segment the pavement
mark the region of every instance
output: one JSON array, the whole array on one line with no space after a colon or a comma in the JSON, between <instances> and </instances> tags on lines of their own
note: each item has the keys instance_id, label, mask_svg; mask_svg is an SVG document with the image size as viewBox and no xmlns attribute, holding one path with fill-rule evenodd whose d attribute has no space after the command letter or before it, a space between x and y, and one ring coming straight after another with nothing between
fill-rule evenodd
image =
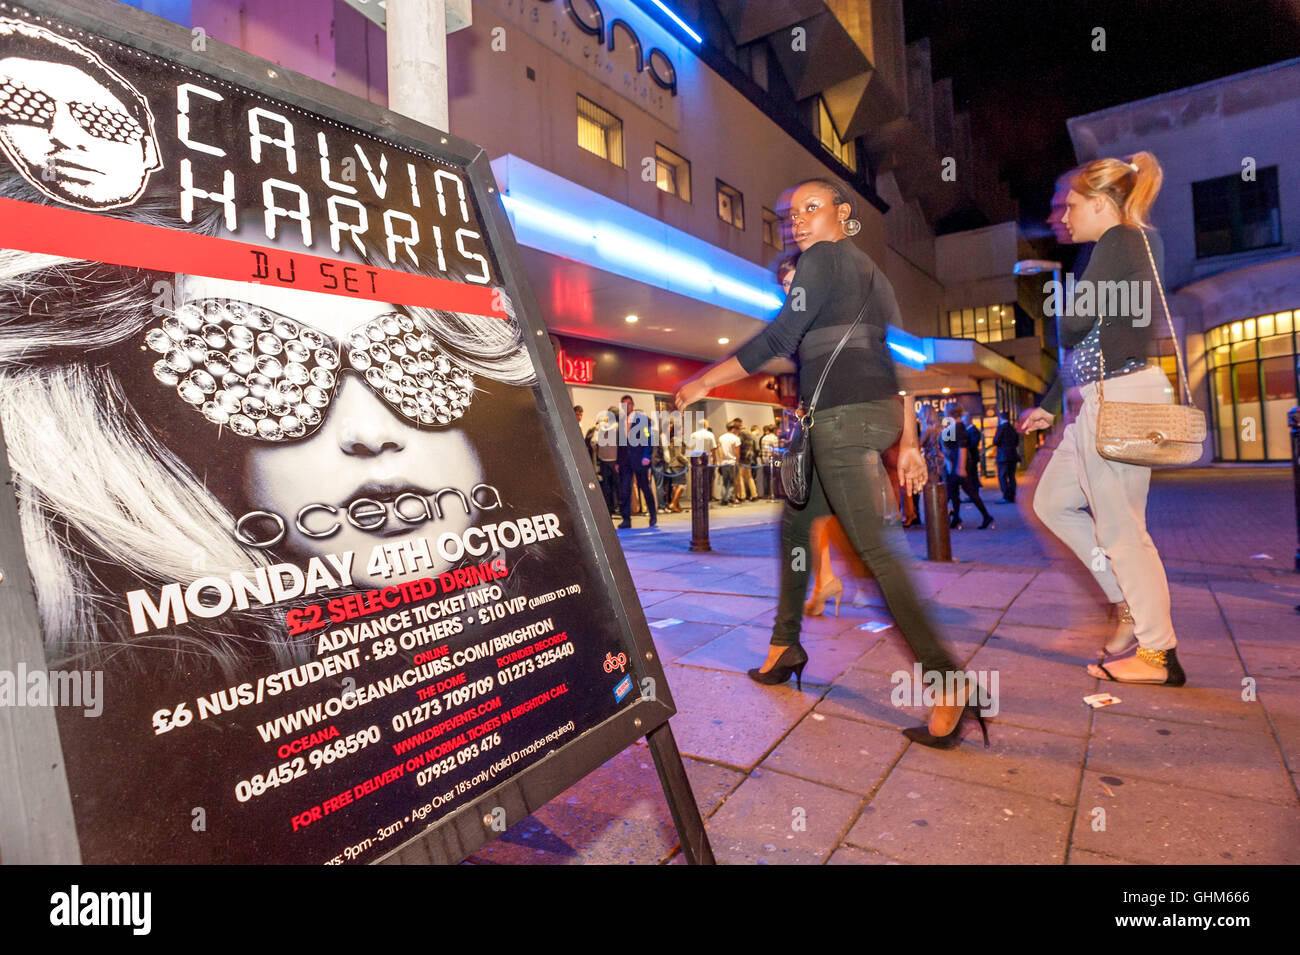
<instances>
[{"instance_id":1,"label":"pavement","mask_svg":"<svg viewBox=\"0 0 1300 955\"><path fill-rule=\"evenodd\" d=\"M892 622L872 581L854 580L835 558L846 591L837 616L805 617L803 642L810 656L802 687L755 685L744 672L764 659L776 600L779 503L759 502L710 510L712 553L690 553L690 515L663 515L658 527L618 532L678 710L671 722L717 861L734 864L1297 864L1300 852L1300 575L1294 572L1296 521L1291 468L1251 467L1155 472L1147 523L1166 565L1186 687L1118 686L1091 678L1084 669L1107 634L1105 599L1079 563L1035 524L1026 481L1015 505L988 503L997 525L982 532L965 504L966 529L952 534L953 563L927 563L923 529L907 530L917 587L963 666L999 676L999 713L990 722L990 749L971 725L956 750L938 751L910 743L898 730L924 721L925 709L891 704L891 673L910 670L913 660L895 628L869 633L861 624ZM643 742L624 751L470 858L480 864L658 864L684 861L648 749ZM1093 711L1082 697L1107 689L1123 702ZM999 497L992 481L985 481L985 502Z\"/></svg>"}]
</instances>

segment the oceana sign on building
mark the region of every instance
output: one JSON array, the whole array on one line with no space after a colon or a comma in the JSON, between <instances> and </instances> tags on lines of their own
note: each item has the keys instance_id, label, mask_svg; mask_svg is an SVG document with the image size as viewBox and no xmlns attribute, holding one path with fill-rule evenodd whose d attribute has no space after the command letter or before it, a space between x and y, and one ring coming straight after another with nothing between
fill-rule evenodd
<instances>
[{"instance_id":1,"label":"oceana sign on building","mask_svg":"<svg viewBox=\"0 0 1300 955\"><path fill-rule=\"evenodd\" d=\"M645 14L629 3L615 4L611 0L523 0L489 0L485 5L495 7L502 16L515 21L536 39L571 62L592 72L605 83L662 119L675 123L674 100L678 92L678 75L675 63L660 46L647 44L642 37L647 28L655 25Z\"/></svg>"}]
</instances>

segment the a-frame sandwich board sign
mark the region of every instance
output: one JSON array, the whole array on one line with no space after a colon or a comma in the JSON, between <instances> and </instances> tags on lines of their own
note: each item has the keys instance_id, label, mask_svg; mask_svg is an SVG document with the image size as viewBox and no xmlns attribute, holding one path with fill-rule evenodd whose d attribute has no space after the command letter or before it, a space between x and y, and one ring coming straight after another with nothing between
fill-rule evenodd
<instances>
[{"instance_id":1,"label":"a-frame sandwich board sign","mask_svg":"<svg viewBox=\"0 0 1300 955\"><path fill-rule=\"evenodd\" d=\"M0 621L0 856L5 861L119 863L459 861L628 746L647 737L688 861L712 857L667 720L676 710L600 494L484 150L270 63L109 0L0 3Z\"/></svg>"}]
</instances>

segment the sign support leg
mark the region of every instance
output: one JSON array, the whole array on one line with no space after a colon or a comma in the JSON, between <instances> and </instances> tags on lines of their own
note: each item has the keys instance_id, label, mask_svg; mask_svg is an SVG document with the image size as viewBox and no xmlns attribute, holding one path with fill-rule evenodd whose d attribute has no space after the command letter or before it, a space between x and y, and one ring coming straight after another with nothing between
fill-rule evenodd
<instances>
[{"instance_id":1,"label":"sign support leg","mask_svg":"<svg viewBox=\"0 0 1300 955\"><path fill-rule=\"evenodd\" d=\"M665 722L646 736L682 848L688 864L716 865L706 831L669 724Z\"/></svg>"}]
</instances>

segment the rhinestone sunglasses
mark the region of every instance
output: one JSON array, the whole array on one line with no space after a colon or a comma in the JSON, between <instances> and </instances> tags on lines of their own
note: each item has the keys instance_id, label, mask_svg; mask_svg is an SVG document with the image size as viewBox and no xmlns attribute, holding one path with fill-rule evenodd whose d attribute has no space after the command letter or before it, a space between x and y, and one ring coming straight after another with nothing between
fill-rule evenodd
<instances>
[{"instance_id":1,"label":"rhinestone sunglasses","mask_svg":"<svg viewBox=\"0 0 1300 955\"><path fill-rule=\"evenodd\" d=\"M55 100L41 91L28 88L18 80L10 77L0 79L0 122L24 124L48 129L52 127L57 105ZM72 101L67 104L70 115L83 130L93 137L121 143L134 143L143 139L146 130L134 119L125 113L95 104Z\"/></svg>"},{"instance_id":2,"label":"rhinestone sunglasses","mask_svg":"<svg viewBox=\"0 0 1300 955\"><path fill-rule=\"evenodd\" d=\"M226 426L240 436L277 442L310 436L320 425L336 391L344 349L349 368L361 376L376 394L413 426L444 427L465 414L475 389L470 370L444 353L430 334L404 313L387 313L357 327L341 339L266 309L234 301L209 299L184 304L144 334L145 345L162 356L153 365L153 376L214 425Z\"/></svg>"}]
</instances>

